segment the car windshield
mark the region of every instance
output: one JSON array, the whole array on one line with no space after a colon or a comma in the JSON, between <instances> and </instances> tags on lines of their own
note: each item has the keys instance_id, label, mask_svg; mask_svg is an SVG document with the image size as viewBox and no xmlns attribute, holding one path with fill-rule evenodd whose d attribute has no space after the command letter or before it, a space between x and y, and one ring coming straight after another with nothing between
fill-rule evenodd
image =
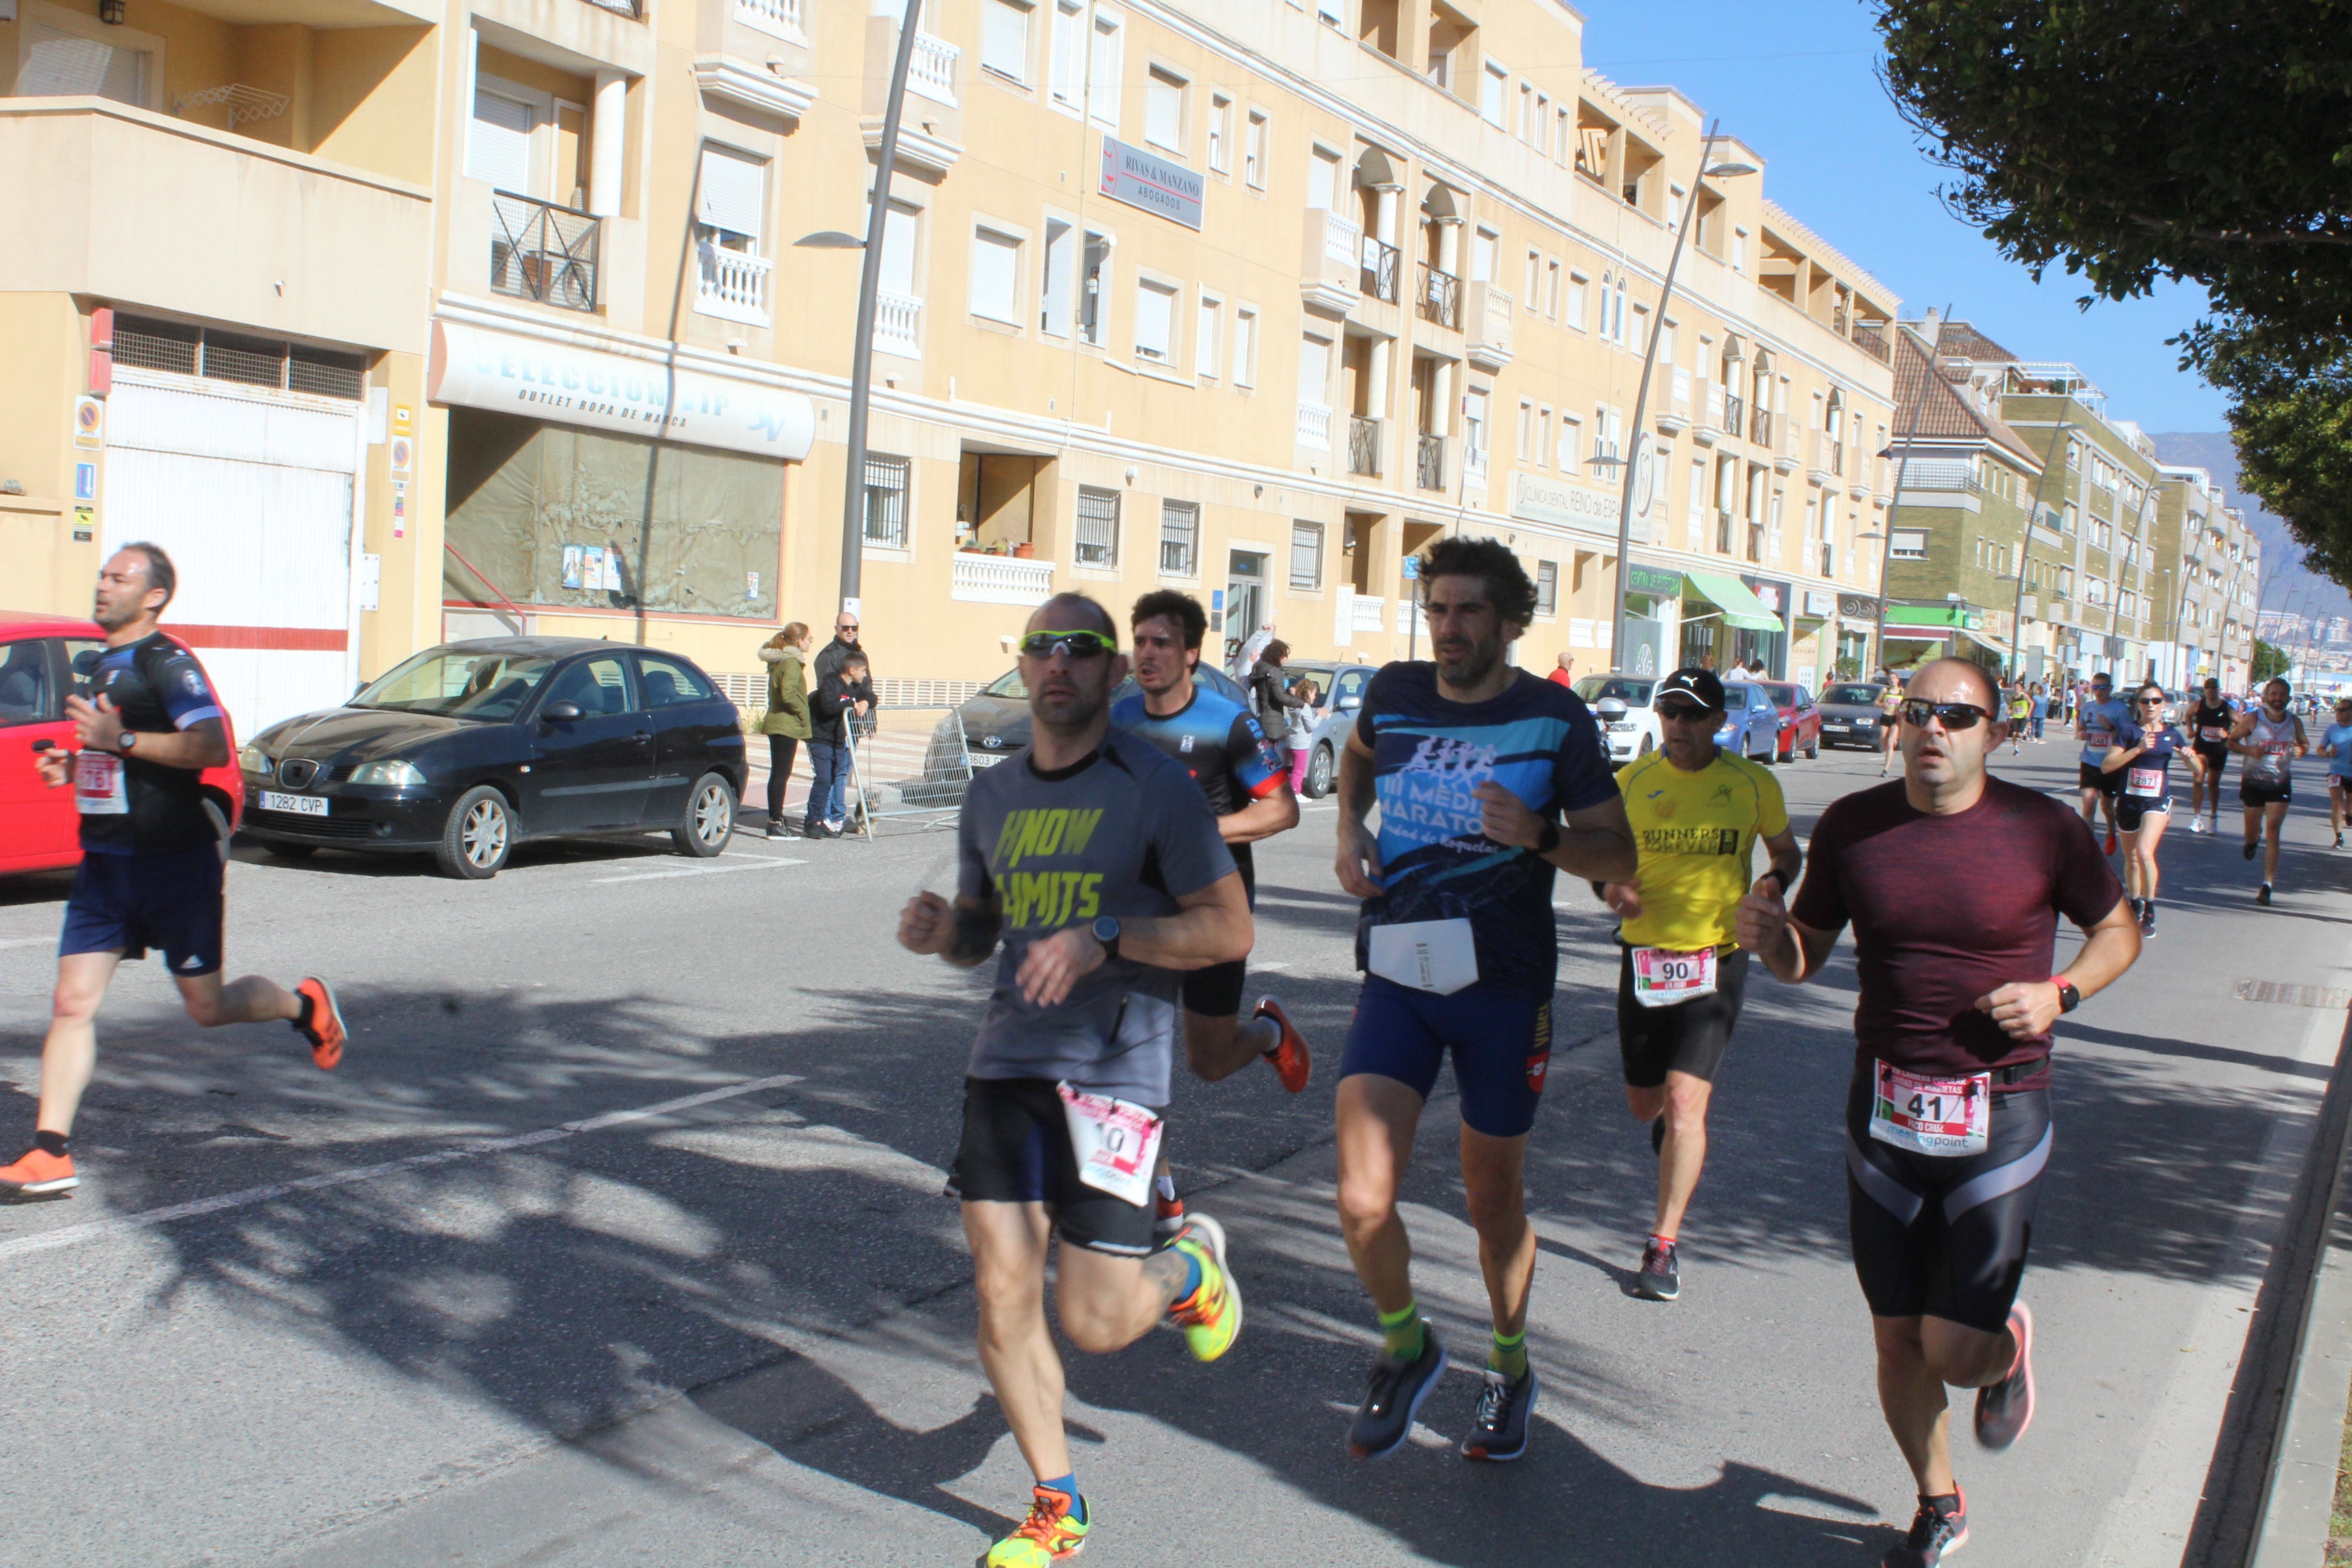
<instances>
[{"instance_id":1,"label":"car windshield","mask_svg":"<svg viewBox=\"0 0 2352 1568\"><path fill-rule=\"evenodd\" d=\"M1727 711L1744 710L1748 705L1748 687L1738 682L1730 682L1724 685L1725 707Z\"/></svg>"},{"instance_id":2,"label":"car windshield","mask_svg":"<svg viewBox=\"0 0 2352 1568\"><path fill-rule=\"evenodd\" d=\"M368 686L348 704L356 708L436 714L487 722L509 721L516 718L555 661L546 656L449 648L430 649L413 658Z\"/></svg>"},{"instance_id":3,"label":"car windshield","mask_svg":"<svg viewBox=\"0 0 2352 1568\"><path fill-rule=\"evenodd\" d=\"M1586 677L1575 683L1574 691L1588 703L1614 698L1632 708L1647 708L1655 683L1650 680L1593 675Z\"/></svg>"},{"instance_id":4,"label":"car windshield","mask_svg":"<svg viewBox=\"0 0 2352 1568\"><path fill-rule=\"evenodd\" d=\"M1027 689L1017 667L985 688L984 694L1024 702L1027 698Z\"/></svg>"},{"instance_id":5,"label":"car windshield","mask_svg":"<svg viewBox=\"0 0 2352 1568\"><path fill-rule=\"evenodd\" d=\"M1879 697L1879 688L1865 684L1847 684L1832 687L1824 692L1821 700L1825 704L1862 706L1875 706Z\"/></svg>"}]
</instances>

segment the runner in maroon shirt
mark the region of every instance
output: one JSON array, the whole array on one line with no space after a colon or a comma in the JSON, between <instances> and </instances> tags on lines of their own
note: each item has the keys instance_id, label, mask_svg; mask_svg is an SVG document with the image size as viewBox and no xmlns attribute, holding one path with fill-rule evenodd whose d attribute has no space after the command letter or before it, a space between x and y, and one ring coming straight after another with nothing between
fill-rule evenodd
<instances>
[{"instance_id":1,"label":"runner in maroon shirt","mask_svg":"<svg viewBox=\"0 0 2352 1568\"><path fill-rule=\"evenodd\" d=\"M2032 1415L2032 1316L2017 1297L2041 1174L2052 1147L2048 1089L2052 1022L2120 975L2138 955L2141 932L2084 820L2056 800L1985 774L1984 760L2004 733L1993 683L1976 665L1943 658L1915 675L1899 714L1904 778L1838 800L1820 818L1793 912L1776 892L1751 892L1741 903L1737 940L1786 983L1818 975L1843 926L1853 926L1859 985L1855 1071L1846 1110L1850 1232L1857 1274L1874 1317L1882 1411L1916 1478L1921 1502L1907 1537L1885 1554L1885 1568L1931 1568L1968 1538L1965 1502L1950 1467L1947 1385L1978 1389L1974 1429L1983 1447L2003 1449L2023 1433ZM2062 913L2088 935L2065 972L2053 973L2054 934Z\"/></svg>"}]
</instances>

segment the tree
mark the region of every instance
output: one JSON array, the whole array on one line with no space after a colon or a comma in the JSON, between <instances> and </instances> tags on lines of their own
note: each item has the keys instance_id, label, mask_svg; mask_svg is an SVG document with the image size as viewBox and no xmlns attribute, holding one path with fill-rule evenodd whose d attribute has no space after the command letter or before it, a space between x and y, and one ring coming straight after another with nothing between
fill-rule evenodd
<instances>
[{"instance_id":1,"label":"tree","mask_svg":"<svg viewBox=\"0 0 2352 1568\"><path fill-rule=\"evenodd\" d=\"M2257 638L2252 666L2252 678L2257 681L2265 681L2273 677L2284 676L2291 667L2292 660L2286 652L2272 643Z\"/></svg>"},{"instance_id":2,"label":"tree","mask_svg":"<svg viewBox=\"0 0 2352 1568\"><path fill-rule=\"evenodd\" d=\"M2352 583L2352 342L2338 341L2287 354L2265 350L2252 335L2218 332L2208 374L2233 395L2229 417L2240 460L2240 483L2282 518L2307 553L2305 564L2341 583Z\"/></svg>"}]
</instances>

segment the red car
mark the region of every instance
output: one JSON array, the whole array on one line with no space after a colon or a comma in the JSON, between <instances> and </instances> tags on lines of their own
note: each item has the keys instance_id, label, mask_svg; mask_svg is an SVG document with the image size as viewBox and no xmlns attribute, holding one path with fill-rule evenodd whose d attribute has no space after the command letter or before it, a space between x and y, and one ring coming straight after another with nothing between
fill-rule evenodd
<instances>
[{"instance_id":1,"label":"red car","mask_svg":"<svg viewBox=\"0 0 2352 1568\"><path fill-rule=\"evenodd\" d=\"M64 700L74 689L73 659L80 652L102 648L106 634L92 621L27 613L0 611L0 874L72 867L79 862L79 826L72 789L49 787L34 764L38 750L74 746L74 727L65 714ZM240 815L243 793L233 729L224 715L224 727L229 729L229 760L202 774L205 795L233 830Z\"/></svg>"},{"instance_id":2,"label":"red car","mask_svg":"<svg viewBox=\"0 0 2352 1568\"><path fill-rule=\"evenodd\" d=\"M1791 762L1801 751L1808 758L1819 757L1822 734L1822 718L1811 693L1803 686L1787 681L1761 681L1752 683L1769 693L1779 713L1775 762Z\"/></svg>"}]
</instances>

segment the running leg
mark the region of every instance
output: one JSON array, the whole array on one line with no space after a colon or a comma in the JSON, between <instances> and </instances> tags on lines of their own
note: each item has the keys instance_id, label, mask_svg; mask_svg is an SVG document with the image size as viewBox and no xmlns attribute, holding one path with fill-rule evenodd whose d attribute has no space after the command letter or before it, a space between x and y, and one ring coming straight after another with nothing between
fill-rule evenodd
<instances>
[{"instance_id":1,"label":"running leg","mask_svg":"<svg viewBox=\"0 0 2352 1568\"><path fill-rule=\"evenodd\" d=\"M1063 1331L1080 1350L1099 1354L1118 1351L1144 1335L1165 1317L1171 1305L1185 1293L1189 1272L1188 1260L1177 1250L1163 1250L1145 1258L1119 1257L1074 1246L1065 1239L1060 1246L1056 1267L1056 1308Z\"/></svg>"},{"instance_id":2,"label":"running leg","mask_svg":"<svg viewBox=\"0 0 2352 1568\"><path fill-rule=\"evenodd\" d=\"M1477 1131L1465 1123L1461 1130L1461 1155L1469 1218L1478 1237L1481 1269L1487 1289L1496 1334L1514 1340L1523 1332L1536 1258L1536 1239L1525 1212L1523 1173L1527 1134L1500 1138Z\"/></svg>"},{"instance_id":3,"label":"running leg","mask_svg":"<svg viewBox=\"0 0 2352 1568\"><path fill-rule=\"evenodd\" d=\"M2288 809L2287 802L2273 802L2263 807L2264 825L2263 880L2267 883L2274 883L2280 853L2282 826Z\"/></svg>"},{"instance_id":4,"label":"running leg","mask_svg":"<svg viewBox=\"0 0 2352 1568\"><path fill-rule=\"evenodd\" d=\"M1411 1242L1396 1205L1396 1194L1410 1161L1423 1100L1410 1085L1375 1074L1355 1073L1340 1079L1336 1096L1339 1213L1352 1262L1377 1310L1388 1315L1403 1311L1414 1300L1410 1281Z\"/></svg>"},{"instance_id":5,"label":"running leg","mask_svg":"<svg viewBox=\"0 0 2352 1568\"><path fill-rule=\"evenodd\" d=\"M73 953L60 958L51 1022L44 1046L37 1129L69 1136L81 1099L95 1069L95 1015L121 959L121 952Z\"/></svg>"},{"instance_id":6,"label":"running leg","mask_svg":"<svg viewBox=\"0 0 2352 1568\"><path fill-rule=\"evenodd\" d=\"M1913 1472L1921 1496L1948 1496L1955 1490L1949 1445L1947 1386L1978 1389L2005 1379L2017 1359L2017 1342L2007 1330L1993 1334L1938 1318L1874 1318L1881 1406L1890 1429Z\"/></svg>"},{"instance_id":7,"label":"running leg","mask_svg":"<svg viewBox=\"0 0 2352 1568\"><path fill-rule=\"evenodd\" d=\"M1050 1226L1043 1204L969 1201L961 1206L973 1261L979 1312L978 1347L982 1365L1024 1457L1038 1479L1058 1478L1072 1472L1064 1425L1064 1371L1048 1330L1044 1307L1044 1275Z\"/></svg>"},{"instance_id":8,"label":"running leg","mask_svg":"<svg viewBox=\"0 0 2352 1568\"><path fill-rule=\"evenodd\" d=\"M1254 1017L1245 1021L1234 1015L1210 1016L1187 1011L1183 1015L1185 1049L1192 1070L1205 1081L1215 1082L1247 1067L1281 1043L1280 1026L1272 1017Z\"/></svg>"},{"instance_id":9,"label":"running leg","mask_svg":"<svg viewBox=\"0 0 2352 1568\"><path fill-rule=\"evenodd\" d=\"M2142 830L2125 831L2120 837L2125 862L2125 882L2127 897L2136 901L2144 895L2143 885L2144 878L2138 846ZM2150 818L2144 816L2143 826Z\"/></svg>"},{"instance_id":10,"label":"running leg","mask_svg":"<svg viewBox=\"0 0 2352 1568\"><path fill-rule=\"evenodd\" d=\"M2086 824L2096 829L2098 823L2098 804L2104 797L2103 792L2094 786L2084 786L2078 790L2081 813Z\"/></svg>"},{"instance_id":11,"label":"running leg","mask_svg":"<svg viewBox=\"0 0 2352 1568\"><path fill-rule=\"evenodd\" d=\"M2152 902L2158 895L2159 878L2158 858L2160 844L2169 822L2169 813L2144 813L2141 825L2132 843L2132 853L2137 857L2141 897Z\"/></svg>"},{"instance_id":12,"label":"running leg","mask_svg":"<svg viewBox=\"0 0 2352 1568\"><path fill-rule=\"evenodd\" d=\"M1706 1146L1706 1114L1713 1087L1708 1080L1677 1070L1669 1070L1662 1093L1665 1129L1659 1159L1658 1200L1654 1235L1663 1237L1678 1237L1680 1223L1701 1174Z\"/></svg>"},{"instance_id":13,"label":"running leg","mask_svg":"<svg viewBox=\"0 0 2352 1568\"><path fill-rule=\"evenodd\" d=\"M299 997L265 977L252 974L225 984L217 973L204 975L174 977L190 1018L205 1027L215 1027L231 1024L270 1021L291 1021L300 1016L301 1005Z\"/></svg>"}]
</instances>

